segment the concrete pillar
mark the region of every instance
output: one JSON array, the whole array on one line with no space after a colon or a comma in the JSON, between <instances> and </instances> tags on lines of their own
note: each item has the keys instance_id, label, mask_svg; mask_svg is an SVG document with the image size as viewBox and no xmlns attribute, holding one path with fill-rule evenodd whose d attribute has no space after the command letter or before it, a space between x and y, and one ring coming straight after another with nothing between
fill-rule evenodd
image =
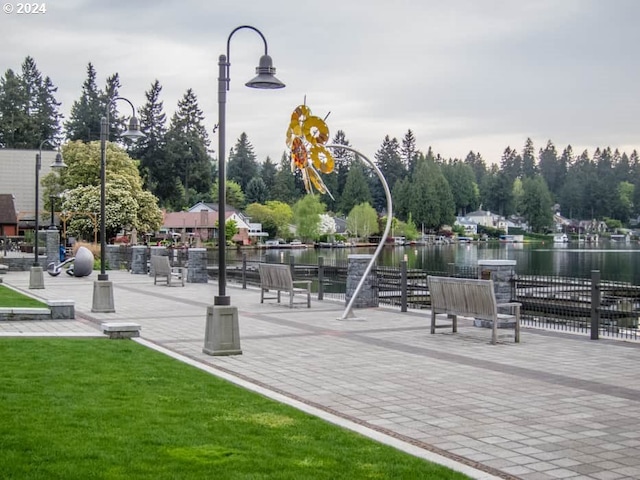
<instances>
[{"instance_id":1,"label":"concrete pillar","mask_svg":"<svg viewBox=\"0 0 640 480\"><path fill-rule=\"evenodd\" d=\"M206 248L188 248L188 258L187 281L189 283L208 283L207 260L207 252Z\"/></svg>"},{"instance_id":2,"label":"concrete pillar","mask_svg":"<svg viewBox=\"0 0 640 480\"><path fill-rule=\"evenodd\" d=\"M347 282L346 287L346 304L348 305L352 298L358 285L362 278L367 267L373 256L370 254L352 254L348 256ZM375 275L372 270L368 275L363 284L362 288L353 304L353 308L362 308L379 307L379 301L378 292Z\"/></svg>"},{"instance_id":3,"label":"concrete pillar","mask_svg":"<svg viewBox=\"0 0 640 480\"><path fill-rule=\"evenodd\" d=\"M53 262L56 264L60 263L60 256L59 252L60 244L60 237L58 229L48 229L46 232L46 266Z\"/></svg>"},{"instance_id":4,"label":"concrete pillar","mask_svg":"<svg viewBox=\"0 0 640 480\"><path fill-rule=\"evenodd\" d=\"M147 247L143 245L136 245L132 247L131 270L131 274L148 274L148 256Z\"/></svg>"},{"instance_id":5,"label":"concrete pillar","mask_svg":"<svg viewBox=\"0 0 640 480\"><path fill-rule=\"evenodd\" d=\"M515 275L515 269L517 262L514 260L478 260L478 278L486 280L493 280L494 284L494 289L497 303L509 303L513 297L513 291L514 285L512 281ZM477 319L474 322L475 326L491 328L491 321L485 321ZM499 323L498 328L504 327Z\"/></svg>"}]
</instances>

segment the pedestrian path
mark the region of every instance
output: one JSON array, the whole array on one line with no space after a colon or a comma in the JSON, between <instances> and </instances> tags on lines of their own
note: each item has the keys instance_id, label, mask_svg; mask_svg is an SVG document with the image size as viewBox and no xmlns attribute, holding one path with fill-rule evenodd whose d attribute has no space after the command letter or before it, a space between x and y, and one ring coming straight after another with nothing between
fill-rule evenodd
<instances>
[{"instance_id":1,"label":"pedestrian path","mask_svg":"<svg viewBox=\"0 0 640 480\"><path fill-rule=\"evenodd\" d=\"M217 283L189 284L184 287L154 286L150 277L119 271L108 273L114 284L115 314L91 313L93 278L45 277L45 290L28 291L28 272L11 272L4 276L5 283L46 299L76 300L77 322L39 322L43 329L95 333L101 321L134 321L142 325L141 342L243 385L393 444L412 453L441 462L476 478L516 478L535 480L566 478L597 479L640 479L640 344L608 340L592 341L582 336L523 329L520 345L508 338L496 345L491 345L489 332L462 321L457 334L445 333L430 334L427 314L381 308L356 310L358 319L339 320L345 304L313 300L311 310L301 306L291 309L274 301L259 304L259 290L227 286L227 293L239 311L242 355L216 358L203 353L206 311L217 292ZM4 322L0 324L0 335L35 333L38 327L20 322Z\"/></svg>"}]
</instances>

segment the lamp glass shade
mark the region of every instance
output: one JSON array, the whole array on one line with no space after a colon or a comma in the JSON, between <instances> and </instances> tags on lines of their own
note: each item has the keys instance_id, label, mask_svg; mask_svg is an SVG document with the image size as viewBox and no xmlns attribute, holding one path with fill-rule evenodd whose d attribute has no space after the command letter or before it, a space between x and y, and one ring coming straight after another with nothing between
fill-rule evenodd
<instances>
[{"instance_id":1,"label":"lamp glass shade","mask_svg":"<svg viewBox=\"0 0 640 480\"><path fill-rule=\"evenodd\" d=\"M64 162L62 154L60 150L57 151L54 162L52 163L50 167L55 169L60 168L66 168L67 166Z\"/></svg>"},{"instance_id":2,"label":"lamp glass shade","mask_svg":"<svg viewBox=\"0 0 640 480\"><path fill-rule=\"evenodd\" d=\"M248 87L262 89L275 89L284 88L286 85L275 77L276 70L273 66L271 57L268 55L264 55L260 58L259 65L256 69L257 76L245 84Z\"/></svg>"},{"instance_id":3,"label":"lamp glass shade","mask_svg":"<svg viewBox=\"0 0 640 480\"><path fill-rule=\"evenodd\" d=\"M122 133L122 136L131 140L135 140L146 137L145 135L140 129L140 125L136 116L132 116L129 122L128 129Z\"/></svg>"}]
</instances>

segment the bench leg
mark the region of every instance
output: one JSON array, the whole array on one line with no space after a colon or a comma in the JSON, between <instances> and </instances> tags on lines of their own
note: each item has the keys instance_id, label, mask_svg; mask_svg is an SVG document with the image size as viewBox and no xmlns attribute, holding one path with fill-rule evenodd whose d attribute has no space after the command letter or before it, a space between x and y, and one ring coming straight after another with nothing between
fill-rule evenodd
<instances>
[{"instance_id":1,"label":"bench leg","mask_svg":"<svg viewBox=\"0 0 640 480\"><path fill-rule=\"evenodd\" d=\"M492 335L491 344L494 344L494 346L497 342L497 334L498 318L494 318L493 320L492 329Z\"/></svg>"},{"instance_id":2,"label":"bench leg","mask_svg":"<svg viewBox=\"0 0 640 480\"><path fill-rule=\"evenodd\" d=\"M457 315L453 315L451 314L447 316L450 318L450 319L452 323L452 331L453 333L457 333Z\"/></svg>"},{"instance_id":3,"label":"bench leg","mask_svg":"<svg viewBox=\"0 0 640 480\"><path fill-rule=\"evenodd\" d=\"M311 308L311 295L309 291L307 293L307 307L310 308Z\"/></svg>"},{"instance_id":4,"label":"bench leg","mask_svg":"<svg viewBox=\"0 0 640 480\"><path fill-rule=\"evenodd\" d=\"M281 301L281 291L279 290L277 290L277 302L280 303Z\"/></svg>"},{"instance_id":5,"label":"bench leg","mask_svg":"<svg viewBox=\"0 0 640 480\"><path fill-rule=\"evenodd\" d=\"M264 297L265 289L261 287L260 304L264 303Z\"/></svg>"},{"instance_id":6,"label":"bench leg","mask_svg":"<svg viewBox=\"0 0 640 480\"><path fill-rule=\"evenodd\" d=\"M435 310L434 312L432 309L431 316L431 334L435 334L436 316Z\"/></svg>"}]
</instances>

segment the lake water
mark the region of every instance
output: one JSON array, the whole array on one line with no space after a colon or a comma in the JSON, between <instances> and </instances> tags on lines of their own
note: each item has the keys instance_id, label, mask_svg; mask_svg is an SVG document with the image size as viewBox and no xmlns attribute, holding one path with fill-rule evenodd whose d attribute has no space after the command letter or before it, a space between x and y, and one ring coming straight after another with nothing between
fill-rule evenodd
<instances>
[{"instance_id":1,"label":"lake water","mask_svg":"<svg viewBox=\"0 0 640 480\"><path fill-rule=\"evenodd\" d=\"M640 286L640 246L637 242L623 243L603 241L596 244L574 243L563 244L545 243L525 243L503 244L495 242L463 244L417 246L384 246L377 263L383 266L398 266L401 260L406 256L409 268L424 269L430 271L448 271L450 264L473 266L477 265L478 260L491 259L507 259L516 261L516 272L522 274L553 275L575 277L589 277L592 270L600 270L603 279L626 281ZM329 261L333 259L347 259L349 254L374 253L375 247L370 248L306 249L274 249L253 251L249 253L249 259L276 262L288 262L289 256L293 256L296 263L316 264L318 256L322 256Z\"/></svg>"}]
</instances>

